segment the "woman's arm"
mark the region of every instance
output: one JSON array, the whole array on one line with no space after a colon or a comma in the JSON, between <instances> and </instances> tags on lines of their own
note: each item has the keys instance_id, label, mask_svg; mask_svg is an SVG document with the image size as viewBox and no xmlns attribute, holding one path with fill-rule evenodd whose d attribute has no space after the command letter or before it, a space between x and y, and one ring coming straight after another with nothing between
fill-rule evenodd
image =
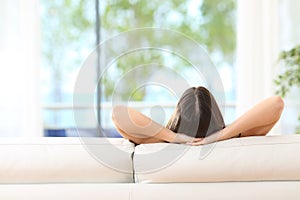
<instances>
[{"instance_id":1,"label":"woman's arm","mask_svg":"<svg viewBox=\"0 0 300 200\"><path fill-rule=\"evenodd\" d=\"M188 143L194 145L198 145L205 144L217 141L225 140L231 138L236 137L240 134L241 137L252 136L264 136L269 132L279 119L281 115L282 111L284 107L284 103L281 97L277 96L273 96L262 101L256 105L254 107L244 114L231 124L218 132L207 137L198 142Z\"/></svg>"},{"instance_id":2,"label":"woman's arm","mask_svg":"<svg viewBox=\"0 0 300 200\"><path fill-rule=\"evenodd\" d=\"M175 133L154 121L136 110L125 106L115 106L113 109L112 118L115 125L118 131L123 137L132 141L136 143L136 144L149 143L165 142L182 143L197 141L200 139L196 139L183 134Z\"/></svg>"}]
</instances>

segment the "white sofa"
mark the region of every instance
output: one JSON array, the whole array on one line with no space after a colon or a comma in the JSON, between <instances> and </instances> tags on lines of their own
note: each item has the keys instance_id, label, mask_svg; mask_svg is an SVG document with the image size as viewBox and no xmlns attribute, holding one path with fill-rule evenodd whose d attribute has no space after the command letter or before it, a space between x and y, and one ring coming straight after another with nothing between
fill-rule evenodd
<instances>
[{"instance_id":1,"label":"white sofa","mask_svg":"<svg viewBox=\"0 0 300 200\"><path fill-rule=\"evenodd\" d=\"M125 139L113 138L1 138L0 143L0 200L21 200L53 200L60 199L64 200L124 199L132 200L139 199L190 199L270 199L274 200L289 199L300 199L300 135L283 135L281 136L273 136L236 138L203 146L193 147L182 145L164 143L140 145L136 146Z\"/></svg>"}]
</instances>

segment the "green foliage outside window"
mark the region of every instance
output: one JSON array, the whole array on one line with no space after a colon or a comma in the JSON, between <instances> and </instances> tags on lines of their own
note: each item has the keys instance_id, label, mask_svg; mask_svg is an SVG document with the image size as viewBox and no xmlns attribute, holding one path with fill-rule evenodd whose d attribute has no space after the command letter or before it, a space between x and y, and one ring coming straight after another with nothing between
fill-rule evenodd
<instances>
[{"instance_id":1,"label":"green foliage outside window","mask_svg":"<svg viewBox=\"0 0 300 200\"><path fill-rule=\"evenodd\" d=\"M101 12L101 24L102 40L119 33L137 28L150 27L166 28L180 32L202 44L209 54L213 54L218 55L214 63L217 64L224 62L233 65L236 44L235 27L235 22L236 0L202 0L204 1L190 0L185 1L179 0L169 0L167 1L155 0L148 1L144 0L112 0L106 1L100 0ZM76 0L40 0L43 6L42 23L42 39L43 57L44 65L52 70L52 91L53 101L59 102L63 102L63 92L60 87L63 84L65 75L75 68L78 68L83 61L81 50L83 45L88 46L92 52L95 39L95 22L94 1ZM128 56L126 59L120 60L116 63L117 72L121 74L128 70L128 66L133 66L137 63L147 62L151 60L159 61L163 62L163 56L154 52L150 55ZM110 98L113 90L114 80L110 77L104 77L102 81L105 86L104 94L106 99ZM134 100L142 100L146 92L141 90L134 96ZM179 62L173 67L182 68L188 65L183 61ZM79 54L72 57L67 53L70 49ZM134 87L130 81L129 79L128 86Z\"/></svg>"},{"instance_id":2,"label":"green foliage outside window","mask_svg":"<svg viewBox=\"0 0 300 200\"><path fill-rule=\"evenodd\" d=\"M83 61L83 52L84 48L90 48L89 52L95 45L94 32L95 21L94 12L86 12L89 10L94 8L94 1L74 0L40 0L41 8L41 33L42 63L42 67L51 71L50 84L47 85L50 90L49 101L52 103L57 103L66 102L65 97L62 87L66 82L66 78L68 74L80 66Z\"/></svg>"},{"instance_id":3,"label":"green foliage outside window","mask_svg":"<svg viewBox=\"0 0 300 200\"><path fill-rule=\"evenodd\" d=\"M235 30L235 14L236 0L205 0L199 4L198 1L185 1L177 0L167 1L155 0L149 1L137 0L133 1L115 0L107 2L102 14L102 27L104 35L113 35L120 32L131 30L136 28L149 27L165 28L182 33L195 40L205 48L209 54L220 54L221 60L214 60L215 63L226 62L232 65L233 63L236 43ZM116 62L116 67L120 74L124 74L131 66L135 66L140 63L149 63L152 59L159 63L164 63L164 56L153 52L149 56L141 55L126 57L123 61ZM105 91L105 96L109 99L114 89L114 77L104 77ZM179 59L173 67L179 70L188 67L189 64ZM147 76L147 72L144 74L136 74L136 77L132 77L128 79L127 85L129 85L128 90L133 87L132 81L142 76ZM134 97L135 100L142 100L145 92L144 90L139 90ZM124 100L129 91L124 90ZM168 40L167 36L165 36L162 40ZM151 37L148 42L151 44ZM179 42L174 40L174 43Z\"/></svg>"},{"instance_id":4,"label":"green foliage outside window","mask_svg":"<svg viewBox=\"0 0 300 200\"><path fill-rule=\"evenodd\" d=\"M283 51L281 52L279 57L279 61L283 62L282 69L281 73L279 74L275 80L275 83L278 87L275 93L283 97L284 97L289 93L291 88L294 87L299 87L300 89L300 45L297 46L287 51ZM300 127L298 126L296 130L296 134L300 134ZM300 121L300 116L299 114L298 120Z\"/></svg>"}]
</instances>

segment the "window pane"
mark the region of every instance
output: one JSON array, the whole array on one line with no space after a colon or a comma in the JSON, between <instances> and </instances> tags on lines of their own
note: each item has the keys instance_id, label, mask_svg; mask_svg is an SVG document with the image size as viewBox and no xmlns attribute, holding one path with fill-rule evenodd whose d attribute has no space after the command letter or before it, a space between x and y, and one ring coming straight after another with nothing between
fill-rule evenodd
<instances>
[{"instance_id":1,"label":"window pane","mask_svg":"<svg viewBox=\"0 0 300 200\"><path fill-rule=\"evenodd\" d=\"M222 79L225 91L226 101L230 105L225 108L225 119L226 123L232 122L235 117L235 71L234 66L236 42L236 32L235 28L236 20L236 0L207 0L199 1L195 0L183 1L171 0L173 1L162 1L158 0L148 1L134 1L116 0L114 1L103 1L101 11L102 39L106 39L121 32L144 27L155 27L173 30L180 32L193 39L204 47L217 67ZM154 51L144 51L134 52L117 59L113 65L109 67L107 74L103 79L103 91L104 101L111 102L111 96L115 93L116 80L125 78L121 75L128 76L123 85L128 86L123 88L120 98L124 101L130 100L144 102L145 106L150 105L159 105L163 102L169 102L170 108L165 108L165 119L159 122L165 124L171 114L178 99L168 93L167 88L147 86L140 87L132 80L137 80L142 77L143 79L160 78L157 74L151 70L147 71L146 67L137 74L129 71L140 65L153 62L161 64L161 68L157 66L157 71L161 70L166 66L177 71L192 85L205 85L205 79L200 81L198 76L192 76L196 73L192 70L191 64L175 56L165 52L160 52ZM151 117L151 109L138 107L140 111ZM102 116L106 116L112 110L103 110ZM103 122L103 126L114 126L107 121ZM151 44L151 38L148 38L146 44ZM177 79L170 75L167 79ZM174 84L180 85L180 83L174 81ZM136 41L131 41L130 45ZM133 89L138 87L138 91ZM171 41L177 43L180 41ZM101 120L107 120L105 117ZM132 90L136 91L131 94Z\"/></svg>"},{"instance_id":2,"label":"window pane","mask_svg":"<svg viewBox=\"0 0 300 200\"><path fill-rule=\"evenodd\" d=\"M41 67L42 81L41 87L42 95L42 101L44 105L44 123L45 129L58 128L65 128L74 127L73 117L70 106L72 103L74 85L77 75L82 63L88 54L92 51L95 46L95 22L94 1L74 0L55 0L51 1L45 0L40 0L41 30L42 65Z\"/></svg>"},{"instance_id":3,"label":"window pane","mask_svg":"<svg viewBox=\"0 0 300 200\"><path fill-rule=\"evenodd\" d=\"M236 39L235 22L236 0L206 0L200 1L194 0L182 1L176 0L166 1L152 0L154 1L124 0L104 1L100 0L101 28L101 42L121 32L144 27L158 27L178 31L198 42L206 50L217 67L222 79L226 96L226 102L230 105L225 107L225 123L229 123L235 118L235 72L234 67ZM74 83L81 65L94 48L95 40L95 1L71 0L57 0L51 1L41 0L41 9L42 47L43 61L42 70L43 80L42 85L44 109L44 119L45 129L56 128L61 135L60 129L68 130L61 133L70 136L74 134L73 130L76 126L71 112ZM205 85L205 81L197 79L192 70L190 63L172 54L148 50L147 51L129 54L117 60L102 78L101 126L107 130L112 130L111 135L115 134L113 125L111 121L111 101L114 90L114 84L118 77L126 72L131 67L136 66L141 63L148 63L155 62L161 64L161 69L168 65L177 70L190 84ZM163 124L170 116L178 99L165 88L153 85L147 85L139 88L130 94L130 89L137 88L133 80L141 78L147 78L151 75L153 79L160 79L159 73L154 74L151 70L143 70L138 73L129 77L122 97L123 101L129 98L138 109ZM82 115L82 121L79 128L88 129L95 129L95 124L87 115L89 107L84 109L80 108ZM164 113L158 108L154 105L163 105ZM173 76L168 78L174 79L174 85L178 84ZM95 70L95 77L90 77L96 80L97 75ZM175 44L179 41L171 41Z\"/></svg>"},{"instance_id":4,"label":"window pane","mask_svg":"<svg viewBox=\"0 0 300 200\"><path fill-rule=\"evenodd\" d=\"M300 12L299 14L300 1L296 0L279 0L279 17L280 27L279 31L280 39L280 50L289 50L300 44L300 25L299 27L300 21ZM300 95L300 89L296 87L293 87L290 92L286 95L285 102L286 106L281 119L282 123L282 130L284 130L284 133L290 134L295 133L297 126L299 129L300 123L298 119L300 112L300 105L299 101Z\"/></svg>"}]
</instances>

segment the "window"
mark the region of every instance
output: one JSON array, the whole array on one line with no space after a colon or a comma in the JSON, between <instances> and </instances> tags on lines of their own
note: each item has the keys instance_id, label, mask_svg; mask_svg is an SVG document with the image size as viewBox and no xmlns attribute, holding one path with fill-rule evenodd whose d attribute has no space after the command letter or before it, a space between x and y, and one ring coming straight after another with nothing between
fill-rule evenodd
<instances>
[{"instance_id":1,"label":"window","mask_svg":"<svg viewBox=\"0 0 300 200\"><path fill-rule=\"evenodd\" d=\"M94 1L68 0L56 0L54 1L40 0L41 26L42 68L41 72L42 78L42 102L44 106L43 115L44 125L44 129L49 131L45 134L65 134L65 130L74 127L72 108L74 83L82 63L87 55L92 51L95 46L95 8Z\"/></svg>"},{"instance_id":2,"label":"window","mask_svg":"<svg viewBox=\"0 0 300 200\"><path fill-rule=\"evenodd\" d=\"M221 75L226 94L225 119L226 123L230 123L235 118L235 71L234 67L236 39L235 22L236 0L207 0L199 1L195 0L181 1L176 0L162 1L115 0L113 1L100 1L101 41L119 33L137 28L150 27L164 28L181 32L201 44L208 53ZM95 47L96 39L96 24L95 1L71 0L59 0L51 1L41 0L42 38L42 53L43 57L42 68L42 95L44 107L44 126L46 135L60 135L73 136L76 125L73 119L72 106L72 101L74 85L78 72L85 59ZM193 79L189 70L187 62L171 54L153 51L148 51L137 54L133 53L116 61L103 77L101 91L101 120L102 126L112 136L117 136L110 119L111 107L110 101L113 93L116 74L125 73L129 66L135 66L142 62L148 63L153 60L163 65L172 66L181 73ZM159 122L164 123L171 113L177 100L164 88L158 85L142 86L132 94L131 98L136 108L149 115L156 115ZM86 120L78 127L86 130L88 136L95 135L96 123ZM131 80L138 78L132 75L125 83L132 88L138 87ZM161 119L161 109L154 105L163 105L165 119ZM86 107L78 108L84 117L87 110L92 108ZM144 70L141 72L145 77L151 75L151 71ZM125 88L123 99L128 99L128 92ZM95 74L95 81L98 74ZM158 73L156 78L160 78Z\"/></svg>"},{"instance_id":3,"label":"window","mask_svg":"<svg viewBox=\"0 0 300 200\"><path fill-rule=\"evenodd\" d=\"M299 25L300 21L300 16L297 8L300 6L300 2L295 0L279 0L279 21L280 29L279 33L280 45L280 50L288 50L300 44L300 37L299 39L300 29ZM299 123L298 119L300 112L300 103L299 105L300 92L299 88L294 87L290 93L286 96L285 101L286 106L282 117L282 128L286 134L290 134L295 133L295 129L298 127L299 129Z\"/></svg>"}]
</instances>

